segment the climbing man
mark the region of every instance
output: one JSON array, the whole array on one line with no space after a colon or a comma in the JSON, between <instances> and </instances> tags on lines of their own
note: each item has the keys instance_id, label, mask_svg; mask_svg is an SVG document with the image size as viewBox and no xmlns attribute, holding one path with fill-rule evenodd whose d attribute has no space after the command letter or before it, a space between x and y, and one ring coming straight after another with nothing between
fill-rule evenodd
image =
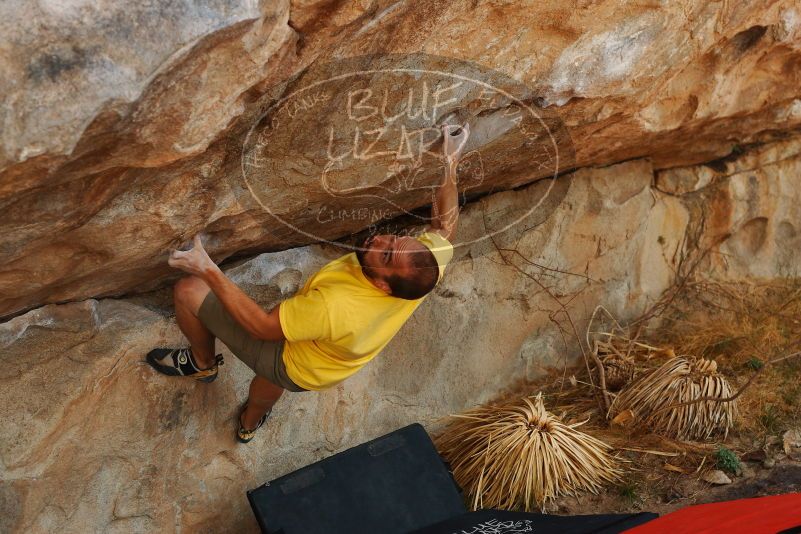
<instances>
[{"instance_id":1,"label":"climbing man","mask_svg":"<svg viewBox=\"0 0 801 534\"><path fill-rule=\"evenodd\" d=\"M442 129L445 173L433 199L431 226L418 237L387 235L377 235L366 238L357 251L330 262L308 280L297 294L266 311L234 284L208 256L197 235L192 250L171 252L168 264L191 275L178 281L173 289L176 321L189 342L189 348L157 348L147 355L147 363L163 374L188 377L211 383L217 376L223 355L215 355L215 339L219 338L232 352L256 373L250 385L248 399L239 413L237 440L243 443L249 442L271 413L273 406L285 390L297 392L329 388L355 373L377 355L394 336L440 279L453 253L452 240L457 226L458 202L456 168L469 135L469 125L462 127L444 125Z\"/></svg>"}]
</instances>

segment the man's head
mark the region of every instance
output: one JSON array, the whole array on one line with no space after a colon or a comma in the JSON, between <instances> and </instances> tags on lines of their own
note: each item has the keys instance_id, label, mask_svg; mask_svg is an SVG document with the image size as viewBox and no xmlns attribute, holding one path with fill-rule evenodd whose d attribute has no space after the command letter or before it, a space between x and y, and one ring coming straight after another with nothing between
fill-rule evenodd
<instances>
[{"instance_id":1,"label":"man's head","mask_svg":"<svg viewBox=\"0 0 801 534\"><path fill-rule=\"evenodd\" d=\"M393 296L409 300L419 299L431 291L436 284L439 273L437 261L432 252L421 242L411 236L378 235L366 238L356 252L357 257L364 273L375 285Z\"/></svg>"}]
</instances>

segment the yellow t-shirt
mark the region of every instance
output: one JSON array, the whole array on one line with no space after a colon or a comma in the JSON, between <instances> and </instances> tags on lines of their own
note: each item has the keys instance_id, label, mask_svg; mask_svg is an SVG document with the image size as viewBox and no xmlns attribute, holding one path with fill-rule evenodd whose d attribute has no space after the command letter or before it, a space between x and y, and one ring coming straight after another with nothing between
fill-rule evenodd
<instances>
[{"instance_id":1,"label":"yellow t-shirt","mask_svg":"<svg viewBox=\"0 0 801 534\"><path fill-rule=\"evenodd\" d=\"M390 296L376 287L364 276L355 253L350 253L329 263L309 279L302 289L293 297L281 303L279 310L279 319L286 339L283 352L283 359L289 378L299 386L308 390L321 390L332 386L356 372L378 354L399 330L424 299L406 300ZM416 238L432 251L439 265L440 279L453 254L453 246L437 233L427 232Z\"/></svg>"}]
</instances>

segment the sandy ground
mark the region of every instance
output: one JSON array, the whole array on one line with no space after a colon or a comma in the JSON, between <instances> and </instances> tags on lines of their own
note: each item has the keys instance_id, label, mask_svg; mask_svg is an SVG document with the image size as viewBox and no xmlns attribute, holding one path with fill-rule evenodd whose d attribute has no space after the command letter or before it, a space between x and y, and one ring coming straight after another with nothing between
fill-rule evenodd
<instances>
[{"instance_id":1,"label":"sandy ground","mask_svg":"<svg viewBox=\"0 0 801 534\"><path fill-rule=\"evenodd\" d=\"M649 486L641 483L632 491L626 491L626 487L611 488L605 493L597 495L586 494L575 497L564 497L557 500L555 513L569 515L577 514L653 512L663 515L690 505L797 492L801 492L801 463L785 460L776 463L772 468L764 468L760 462L744 462L743 473L740 477L733 477L732 484L717 486L701 481L698 477L679 474L672 474Z\"/></svg>"}]
</instances>

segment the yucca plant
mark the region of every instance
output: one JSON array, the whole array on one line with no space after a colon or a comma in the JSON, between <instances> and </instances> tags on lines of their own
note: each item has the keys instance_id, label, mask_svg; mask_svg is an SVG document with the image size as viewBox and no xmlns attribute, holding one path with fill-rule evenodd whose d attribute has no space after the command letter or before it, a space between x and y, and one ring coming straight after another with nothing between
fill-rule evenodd
<instances>
[{"instance_id":1,"label":"yucca plant","mask_svg":"<svg viewBox=\"0 0 801 534\"><path fill-rule=\"evenodd\" d=\"M736 400L724 402L716 400L730 398L733 392L726 378L717 373L717 363L713 360L691 360L681 357L674 357L658 368L643 375L634 381L615 398L610 409L610 418L629 409L636 418L656 433L683 440L704 440L717 433L722 433L725 438L737 415Z\"/></svg>"},{"instance_id":2,"label":"yucca plant","mask_svg":"<svg viewBox=\"0 0 801 534\"><path fill-rule=\"evenodd\" d=\"M526 397L497 405L483 406L455 416L437 441L438 448L451 465L455 479L471 498L473 510L485 507L507 509L513 509L522 506L527 512L535 507L543 508L546 502L560 495L586 491L597 492L604 484L618 480L620 472L607 444L575 428L584 423L566 424L545 410L541 394L534 397Z\"/></svg>"}]
</instances>

